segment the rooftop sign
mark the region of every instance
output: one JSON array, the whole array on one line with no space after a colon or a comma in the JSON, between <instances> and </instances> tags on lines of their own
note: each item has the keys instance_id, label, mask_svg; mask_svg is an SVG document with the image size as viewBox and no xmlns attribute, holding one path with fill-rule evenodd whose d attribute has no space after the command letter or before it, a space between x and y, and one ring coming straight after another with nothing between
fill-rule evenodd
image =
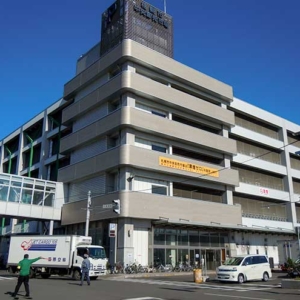
<instances>
[{"instance_id":1,"label":"rooftop sign","mask_svg":"<svg viewBox=\"0 0 300 300\"><path fill-rule=\"evenodd\" d=\"M161 25L167 29L168 29L169 25L168 21L164 19L163 20L164 14L163 12L148 4L147 4L143 1L142 1L140 6L139 6L135 4L133 8L135 12L136 12L148 19L152 20L152 21Z\"/></svg>"}]
</instances>

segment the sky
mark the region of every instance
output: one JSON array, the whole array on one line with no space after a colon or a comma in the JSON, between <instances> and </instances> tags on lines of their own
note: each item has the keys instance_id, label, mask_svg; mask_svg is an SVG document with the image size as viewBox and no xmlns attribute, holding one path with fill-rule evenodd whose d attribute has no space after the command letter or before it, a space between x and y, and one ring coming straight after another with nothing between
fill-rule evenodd
<instances>
[{"instance_id":1,"label":"sky","mask_svg":"<svg viewBox=\"0 0 300 300\"><path fill-rule=\"evenodd\" d=\"M299 37L300 27L299 17L300 7L300 0L192 0L188 1L174 0L166 0L168 14L174 18L174 59L199 71L233 86L234 96L295 123L300 124L300 41ZM101 20L101 13L114 2L111 0L54 0L50 1L24 0L7 1L1 0L0 5L0 99L1 109L0 140L8 135L62 97L64 84L75 76L76 60L100 40ZM151 4L164 10L164 0L148 0Z\"/></svg>"}]
</instances>

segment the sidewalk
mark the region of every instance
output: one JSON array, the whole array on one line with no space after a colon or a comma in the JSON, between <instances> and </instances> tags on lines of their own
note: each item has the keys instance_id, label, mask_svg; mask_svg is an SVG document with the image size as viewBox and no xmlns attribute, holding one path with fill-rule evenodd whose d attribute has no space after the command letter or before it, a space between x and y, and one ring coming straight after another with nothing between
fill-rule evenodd
<instances>
[{"instance_id":1,"label":"sidewalk","mask_svg":"<svg viewBox=\"0 0 300 300\"><path fill-rule=\"evenodd\" d=\"M98 277L102 279L119 278L142 278L161 277L165 277L184 276L194 276L193 272L156 272L152 273L144 273L124 274L108 274L100 277ZM216 273L213 269L209 271L204 272L206 273L202 273L202 276L205 276L212 280L215 279Z\"/></svg>"}]
</instances>

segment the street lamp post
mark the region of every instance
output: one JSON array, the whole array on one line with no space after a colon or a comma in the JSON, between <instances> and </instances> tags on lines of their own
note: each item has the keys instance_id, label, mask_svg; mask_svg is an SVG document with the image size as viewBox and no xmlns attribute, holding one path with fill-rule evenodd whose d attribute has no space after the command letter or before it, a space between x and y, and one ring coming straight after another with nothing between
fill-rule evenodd
<instances>
[{"instance_id":1,"label":"street lamp post","mask_svg":"<svg viewBox=\"0 0 300 300\"><path fill-rule=\"evenodd\" d=\"M85 232L85 236L88 236L89 232L89 224L90 218L91 202L91 191L88 192L87 206L86 211L87 209L86 216L86 221Z\"/></svg>"}]
</instances>

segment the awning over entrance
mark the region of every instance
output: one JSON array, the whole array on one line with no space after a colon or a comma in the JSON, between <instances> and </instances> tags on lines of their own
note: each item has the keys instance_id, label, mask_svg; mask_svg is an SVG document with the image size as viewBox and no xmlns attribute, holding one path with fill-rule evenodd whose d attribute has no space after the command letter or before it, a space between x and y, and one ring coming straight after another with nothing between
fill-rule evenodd
<instances>
[{"instance_id":1,"label":"awning over entrance","mask_svg":"<svg viewBox=\"0 0 300 300\"><path fill-rule=\"evenodd\" d=\"M281 234L288 235L296 235L296 231L278 227L260 226L254 226L250 227L246 225L241 224L237 224L236 226L232 225L228 225L215 222L207 223L195 222L191 222L187 220L182 219L176 220L172 220L163 218L163 219L156 220L151 223L154 225L158 225L162 226L186 228L195 228L207 230L231 231L245 232L260 233Z\"/></svg>"}]
</instances>

